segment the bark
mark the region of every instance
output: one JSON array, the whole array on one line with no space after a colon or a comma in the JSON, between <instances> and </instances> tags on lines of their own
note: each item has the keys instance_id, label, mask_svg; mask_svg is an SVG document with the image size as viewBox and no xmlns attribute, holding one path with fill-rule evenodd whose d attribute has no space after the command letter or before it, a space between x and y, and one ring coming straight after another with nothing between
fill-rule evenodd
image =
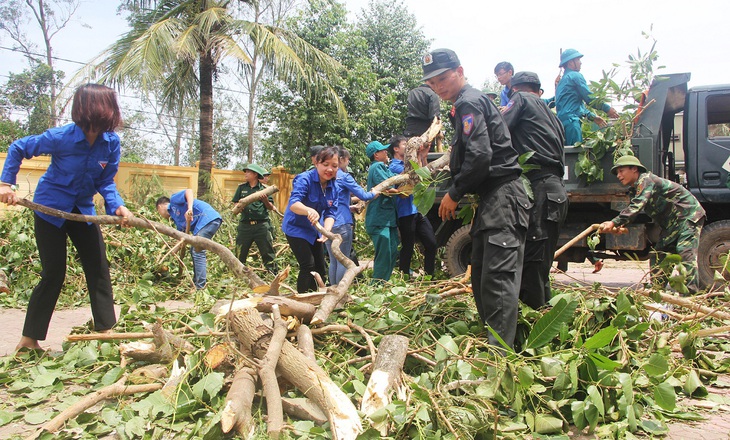
<instances>
[{"instance_id":1,"label":"bark","mask_svg":"<svg viewBox=\"0 0 730 440\"><path fill-rule=\"evenodd\" d=\"M127 219L127 224L132 227L149 229L182 241L199 249L204 249L212 252L219 256L226 266L239 278L247 278L251 289L265 284L252 269L242 264L234 254L226 247L206 238L189 235L170 227L157 222L137 217ZM117 216L103 215L94 216L78 214L74 214L43 206L25 199L19 199L18 204L25 207L45 214L62 218L68 220L100 224L122 224L123 219Z\"/></svg>"},{"instance_id":2,"label":"bark","mask_svg":"<svg viewBox=\"0 0 730 440\"><path fill-rule=\"evenodd\" d=\"M162 328L161 320L158 320L149 327L152 333L155 344L158 348L168 346L176 353L183 351L190 353L195 351L196 349L193 345L186 340L167 331Z\"/></svg>"},{"instance_id":3,"label":"bark","mask_svg":"<svg viewBox=\"0 0 730 440\"><path fill-rule=\"evenodd\" d=\"M200 152L198 170L198 197L202 197L206 195L210 188L210 179L213 162L213 73L216 67L211 48L206 46L205 52L200 53L199 60L200 113L199 120L200 139L199 152ZM201 2L201 12L205 10L207 2Z\"/></svg>"},{"instance_id":4,"label":"bark","mask_svg":"<svg viewBox=\"0 0 730 440\"><path fill-rule=\"evenodd\" d=\"M312 361L316 361L312 331L307 325L301 324L297 330L297 344L299 351Z\"/></svg>"},{"instance_id":5,"label":"bark","mask_svg":"<svg viewBox=\"0 0 730 440\"><path fill-rule=\"evenodd\" d=\"M234 429L244 438L251 438L255 427L252 420L251 409L256 390L255 381L255 373L253 369L245 367L236 373L234 377L226 399L225 405L221 415L221 424L223 433L227 433Z\"/></svg>"},{"instance_id":6,"label":"bark","mask_svg":"<svg viewBox=\"0 0 730 440\"><path fill-rule=\"evenodd\" d=\"M156 363L169 364L174 358L173 352L168 345L167 350L158 350L157 346L153 343L137 341L137 342L126 343L120 344L119 349L121 356L133 359L135 361L141 361L151 363Z\"/></svg>"},{"instance_id":7,"label":"bark","mask_svg":"<svg viewBox=\"0 0 730 440\"><path fill-rule=\"evenodd\" d=\"M151 332L137 332L133 333L99 333L68 335L65 341L72 342L100 340L131 340L153 338L154 334ZM226 332L207 332L203 333L186 333L175 336L182 338L199 337L221 337L229 334Z\"/></svg>"},{"instance_id":8,"label":"bark","mask_svg":"<svg viewBox=\"0 0 730 440\"><path fill-rule=\"evenodd\" d=\"M267 197L279 191L277 186L271 185L262 190L258 191L247 196L239 200L232 209L232 213L235 215L240 214L247 205L254 202L259 200L263 197Z\"/></svg>"},{"instance_id":9,"label":"bark","mask_svg":"<svg viewBox=\"0 0 730 440\"><path fill-rule=\"evenodd\" d=\"M256 296L234 301L222 300L217 302L211 309L211 313L215 314L220 317L227 315L229 312L240 310L247 308L254 308L261 312L271 313L274 306L278 306L282 314L286 316L295 316L303 322L310 322L316 310L314 305L299 302L285 297L271 296Z\"/></svg>"},{"instance_id":10,"label":"bark","mask_svg":"<svg viewBox=\"0 0 730 440\"><path fill-rule=\"evenodd\" d=\"M267 405L267 434L275 440L279 438L284 425L282 404L280 392L275 370L280 356L281 350L287 334L287 326L285 321L281 317L278 306L272 306L274 329L265 354L259 366L259 376L262 382L263 392Z\"/></svg>"},{"instance_id":11,"label":"bark","mask_svg":"<svg viewBox=\"0 0 730 440\"><path fill-rule=\"evenodd\" d=\"M139 385L126 385L126 376L115 383L85 396L80 400L63 411L58 415L44 425L29 438L35 439L45 432L54 433L64 425L69 420L74 418L103 400L114 397L151 392L158 390L163 386L158 383Z\"/></svg>"},{"instance_id":12,"label":"bark","mask_svg":"<svg viewBox=\"0 0 730 440\"><path fill-rule=\"evenodd\" d=\"M361 421L356 409L347 396L329 377L321 367L298 351L290 342L284 340L276 371L282 378L296 387L320 407L327 417L331 426L333 440L355 439L362 430ZM266 352L266 343L270 336L272 330L264 325L258 311L249 308L230 314L230 321L237 338L246 351L250 349L255 357L261 358Z\"/></svg>"},{"instance_id":13,"label":"bark","mask_svg":"<svg viewBox=\"0 0 730 440\"><path fill-rule=\"evenodd\" d=\"M7 276L6 275L4 271L0 270L0 293L10 293Z\"/></svg>"},{"instance_id":14,"label":"bark","mask_svg":"<svg viewBox=\"0 0 730 440\"><path fill-rule=\"evenodd\" d=\"M268 290L267 295L274 296L279 296L279 287L289 275L291 270L290 266L286 266L280 273L276 275L270 286Z\"/></svg>"},{"instance_id":15,"label":"bark","mask_svg":"<svg viewBox=\"0 0 730 440\"><path fill-rule=\"evenodd\" d=\"M403 367L408 351L408 338L398 335L387 335L382 338L375 361L374 368L364 394L360 411L369 416L388 405L391 401L392 392L399 384ZM375 426L383 436L387 434L387 423Z\"/></svg>"}]
</instances>

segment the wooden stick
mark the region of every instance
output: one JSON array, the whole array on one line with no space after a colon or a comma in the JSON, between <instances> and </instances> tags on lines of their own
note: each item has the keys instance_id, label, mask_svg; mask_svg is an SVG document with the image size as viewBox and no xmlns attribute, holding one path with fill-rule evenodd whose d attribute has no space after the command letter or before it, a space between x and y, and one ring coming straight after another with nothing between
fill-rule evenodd
<instances>
[{"instance_id":1,"label":"wooden stick","mask_svg":"<svg viewBox=\"0 0 730 440\"><path fill-rule=\"evenodd\" d=\"M560 255L566 250L571 247L575 244L583 239L591 233L599 228L601 226L598 224L593 224L587 228L579 234L569 241L556 251L554 255L554 259ZM628 232L628 229L624 227L620 227L618 228L613 228L615 229L607 233L623 234Z\"/></svg>"},{"instance_id":2,"label":"wooden stick","mask_svg":"<svg viewBox=\"0 0 730 440\"><path fill-rule=\"evenodd\" d=\"M267 433L272 439L277 440L280 436L284 424L283 417L283 413L280 390L276 375L276 368L287 333L287 327L286 323L282 318L277 305L273 305L272 310L274 329L267 350L260 364L258 373L262 383L263 389L263 393L265 397L267 406Z\"/></svg>"},{"instance_id":3,"label":"wooden stick","mask_svg":"<svg viewBox=\"0 0 730 440\"><path fill-rule=\"evenodd\" d=\"M48 422L40 429L28 438L33 439L37 438L44 432L49 432L54 433L64 425L69 420L74 418L80 414L103 400L113 397L143 393L153 392L162 388L162 384L158 383L135 385L128 385L125 383L127 378L124 376L117 382L85 396L80 400L63 411L58 415Z\"/></svg>"},{"instance_id":4,"label":"wooden stick","mask_svg":"<svg viewBox=\"0 0 730 440\"><path fill-rule=\"evenodd\" d=\"M126 220L127 226L149 229L185 242L197 249L205 249L217 254L230 270L239 278L247 278L251 289L265 284L257 274L250 268L241 263L235 255L225 246L203 237L188 235L169 226L140 217L133 217ZM18 205L49 215L68 220L98 224L109 224L122 225L125 220L119 216L101 215L96 216L70 213L40 205L25 199L18 199Z\"/></svg>"},{"instance_id":5,"label":"wooden stick","mask_svg":"<svg viewBox=\"0 0 730 440\"><path fill-rule=\"evenodd\" d=\"M71 342L103 340L132 340L149 338L153 338L154 334L151 332L139 332L137 333L103 333L81 334L74 334L66 336L66 341ZM183 338L196 337L222 337L230 334L226 332L206 332L204 333L183 333L176 335Z\"/></svg>"},{"instance_id":6,"label":"wooden stick","mask_svg":"<svg viewBox=\"0 0 730 440\"><path fill-rule=\"evenodd\" d=\"M236 204L232 209L232 213L236 215L242 212L245 207L251 203L259 200L263 197L267 197L279 191L278 187L271 185L262 190L253 193L239 200Z\"/></svg>"}]
</instances>

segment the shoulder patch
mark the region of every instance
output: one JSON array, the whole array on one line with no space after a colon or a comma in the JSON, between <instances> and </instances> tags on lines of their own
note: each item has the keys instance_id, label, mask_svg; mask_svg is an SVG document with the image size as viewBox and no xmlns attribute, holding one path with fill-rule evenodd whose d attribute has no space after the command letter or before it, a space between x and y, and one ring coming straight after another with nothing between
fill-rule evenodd
<instances>
[{"instance_id":1,"label":"shoulder patch","mask_svg":"<svg viewBox=\"0 0 730 440\"><path fill-rule=\"evenodd\" d=\"M465 136L469 136L471 133L474 126L474 118L473 114L467 114L462 117L462 131Z\"/></svg>"}]
</instances>

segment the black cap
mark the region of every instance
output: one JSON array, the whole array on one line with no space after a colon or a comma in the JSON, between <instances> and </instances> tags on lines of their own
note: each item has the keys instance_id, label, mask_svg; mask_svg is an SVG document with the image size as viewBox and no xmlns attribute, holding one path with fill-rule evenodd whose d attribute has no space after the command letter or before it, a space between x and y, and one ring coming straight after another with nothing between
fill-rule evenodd
<instances>
[{"instance_id":1,"label":"black cap","mask_svg":"<svg viewBox=\"0 0 730 440\"><path fill-rule=\"evenodd\" d=\"M320 151L321 151L325 148L324 147L323 145L315 145L310 147L310 157L314 157L318 155Z\"/></svg>"},{"instance_id":2,"label":"black cap","mask_svg":"<svg viewBox=\"0 0 730 440\"><path fill-rule=\"evenodd\" d=\"M451 69L454 69L460 66L461 64L455 52L449 49L436 49L423 56L422 60L423 76L422 80L425 81Z\"/></svg>"},{"instance_id":3,"label":"black cap","mask_svg":"<svg viewBox=\"0 0 730 440\"><path fill-rule=\"evenodd\" d=\"M511 86L522 84L535 84L539 88L541 85L538 75L536 73L527 71L522 71L517 73L512 77L511 82Z\"/></svg>"}]
</instances>

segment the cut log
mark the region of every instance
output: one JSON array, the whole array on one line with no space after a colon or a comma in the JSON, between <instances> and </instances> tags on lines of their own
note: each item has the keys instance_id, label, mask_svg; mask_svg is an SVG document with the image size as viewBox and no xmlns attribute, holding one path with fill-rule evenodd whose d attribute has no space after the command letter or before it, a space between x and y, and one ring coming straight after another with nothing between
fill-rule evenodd
<instances>
[{"instance_id":1,"label":"cut log","mask_svg":"<svg viewBox=\"0 0 730 440\"><path fill-rule=\"evenodd\" d=\"M184 352L191 353L196 350L192 344L186 340L169 332L162 327L161 320L158 320L150 326L149 330L152 332L154 341L158 349L169 345L172 350L177 353L184 351Z\"/></svg>"},{"instance_id":2,"label":"cut log","mask_svg":"<svg viewBox=\"0 0 730 440\"><path fill-rule=\"evenodd\" d=\"M408 338L398 335L386 335L381 339L374 365L373 371L363 396L361 410L365 415L369 416L388 405L391 401L391 397L394 390L400 383L400 378L405 360L408 352ZM384 437L387 433L388 425L384 423L375 426Z\"/></svg>"},{"instance_id":3,"label":"cut log","mask_svg":"<svg viewBox=\"0 0 730 440\"><path fill-rule=\"evenodd\" d=\"M311 329L305 324L301 324L297 330L297 344L299 351L312 361L316 361L313 337Z\"/></svg>"},{"instance_id":4,"label":"cut log","mask_svg":"<svg viewBox=\"0 0 730 440\"><path fill-rule=\"evenodd\" d=\"M225 404L221 414L221 425L223 433L227 433L234 429L245 439L251 438L254 434L255 426L252 420L251 410L256 388L255 383L255 373L253 369L245 367L236 373L226 398Z\"/></svg>"},{"instance_id":5,"label":"cut log","mask_svg":"<svg viewBox=\"0 0 730 440\"><path fill-rule=\"evenodd\" d=\"M272 282L267 293L268 295L273 296L279 296L279 287L289 275L291 268L290 266L286 266L282 271L278 273Z\"/></svg>"},{"instance_id":6,"label":"cut log","mask_svg":"<svg viewBox=\"0 0 730 440\"><path fill-rule=\"evenodd\" d=\"M227 367L225 368L232 366L233 352L234 354L232 347L227 343L221 343L210 348L206 353L203 359L205 366L212 370L216 370L222 366Z\"/></svg>"},{"instance_id":7,"label":"cut log","mask_svg":"<svg viewBox=\"0 0 730 440\"><path fill-rule=\"evenodd\" d=\"M271 313L274 305L278 306L282 315L289 316L294 316L298 318L303 322L310 322L316 311L315 305L300 302L287 297L271 296L255 296L235 301L225 300L217 301L211 309L211 313L215 314L219 319L226 316L229 312L240 310L247 308L255 308L261 312Z\"/></svg>"},{"instance_id":8,"label":"cut log","mask_svg":"<svg viewBox=\"0 0 730 440\"><path fill-rule=\"evenodd\" d=\"M232 209L232 213L235 215L240 214L246 206L253 202L258 201L263 197L267 197L279 191L275 185L271 185L262 190L253 193L239 200L236 204Z\"/></svg>"},{"instance_id":9,"label":"cut log","mask_svg":"<svg viewBox=\"0 0 730 440\"><path fill-rule=\"evenodd\" d=\"M290 398L282 397L282 406L284 411L290 416L299 419L312 421L318 425L322 425L328 421L326 416L319 407L306 398Z\"/></svg>"},{"instance_id":10,"label":"cut log","mask_svg":"<svg viewBox=\"0 0 730 440\"><path fill-rule=\"evenodd\" d=\"M321 367L298 351L290 342L284 340L276 370L279 375L297 388L321 408L326 415L331 425L333 439L338 440L355 439L362 430L361 421L356 408L345 393L335 384ZM264 356L266 351L266 344L273 330L265 326L257 310L253 309L245 309L231 314L230 319L231 327L239 341L245 349L250 349L254 356L260 358Z\"/></svg>"},{"instance_id":11,"label":"cut log","mask_svg":"<svg viewBox=\"0 0 730 440\"><path fill-rule=\"evenodd\" d=\"M277 440L280 436L284 423L281 396L275 370L280 356L281 350L287 334L287 326L285 322L282 318L277 305L273 305L272 309L274 328L266 353L259 365L259 376L262 382L263 392L267 406L267 433L272 439Z\"/></svg>"},{"instance_id":12,"label":"cut log","mask_svg":"<svg viewBox=\"0 0 730 440\"><path fill-rule=\"evenodd\" d=\"M8 284L8 280L6 275L4 271L0 270L0 293L10 293L10 289Z\"/></svg>"},{"instance_id":13,"label":"cut log","mask_svg":"<svg viewBox=\"0 0 730 440\"><path fill-rule=\"evenodd\" d=\"M163 352L158 351L157 347L154 343L139 341L119 344L119 349L121 356L133 359L135 361L141 361L151 363L156 363L169 364L174 358L172 350L170 350Z\"/></svg>"}]
</instances>

